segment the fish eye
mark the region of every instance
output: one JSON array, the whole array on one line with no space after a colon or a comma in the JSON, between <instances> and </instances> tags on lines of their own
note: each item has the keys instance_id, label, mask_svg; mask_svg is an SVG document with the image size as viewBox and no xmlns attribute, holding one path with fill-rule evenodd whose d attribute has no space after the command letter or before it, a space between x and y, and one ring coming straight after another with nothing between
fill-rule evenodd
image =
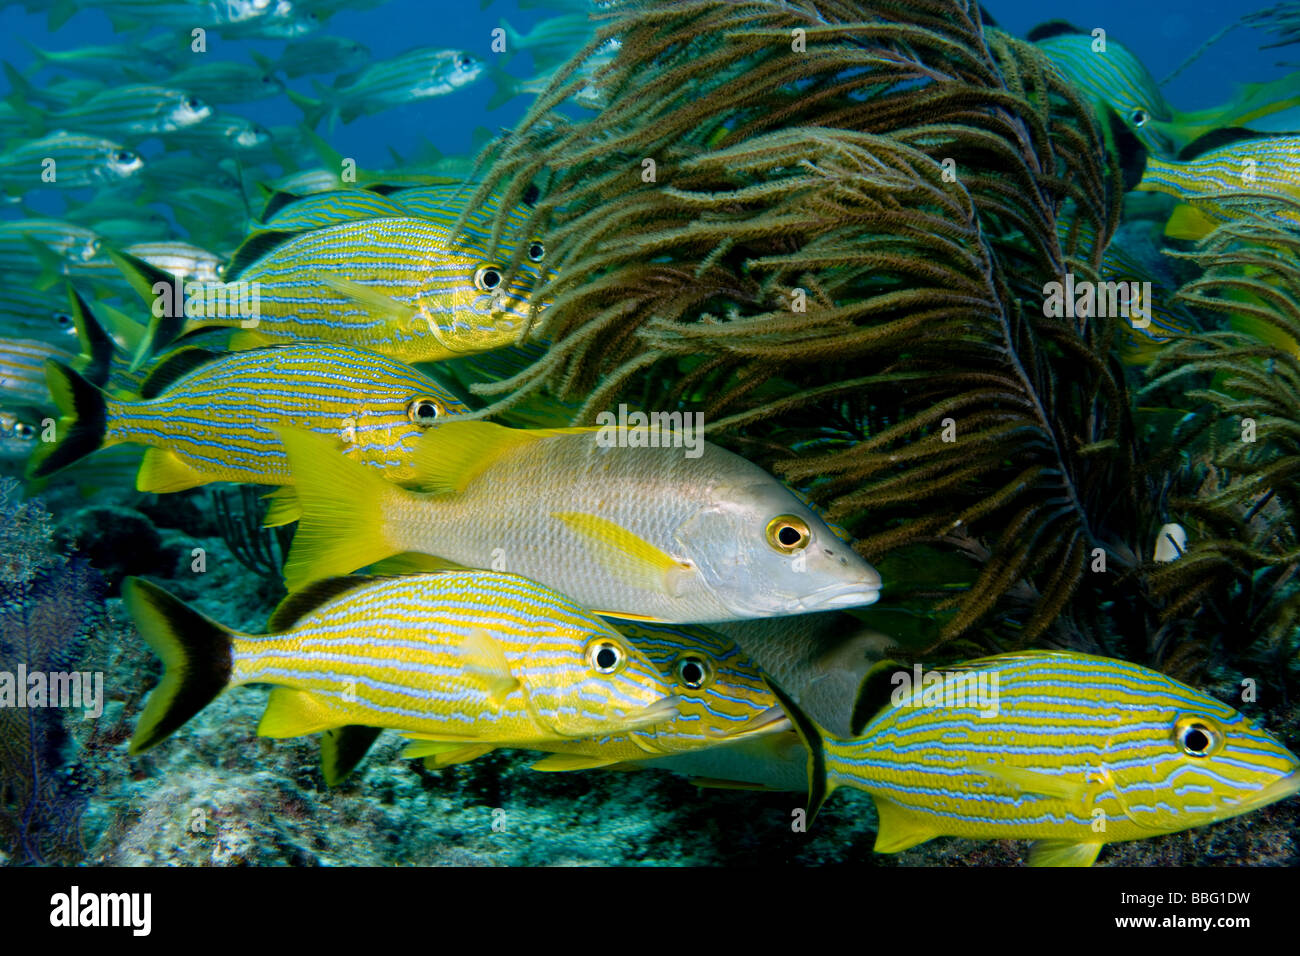
<instances>
[{"instance_id":1,"label":"fish eye","mask_svg":"<svg viewBox=\"0 0 1300 956\"><path fill-rule=\"evenodd\" d=\"M1144 110L1139 108L1133 111L1130 118L1134 126L1141 127L1147 123L1148 119L1148 113Z\"/></svg>"},{"instance_id":2,"label":"fish eye","mask_svg":"<svg viewBox=\"0 0 1300 956\"><path fill-rule=\"evenodd\" d=\"M1175 724L1174 738L1176 742L1188 756L1200 758L1211 756L1221 750L1224 742L1224 735L1209 718L1196 715L1181 716Z\"/></svg>"},{"instance_id":3,"label":"fish eye","mask_svg":"<svg viewBox=\"0 0 1300 956\"><path fill-rule=\"evenodd\" d=\"M491 266L487 266L477 270L474 276L474 282L477 288L481 291L492 291L500 286L502 279L501 272L495 267Z\"/></svg>"},{"instance_id":4,"label":"fish eye","mask_svg":"<svg viewBox=\"0 0 1300 956\"><path fill-rule=\"evenodd\" d=\"M789 554L805 548L811 539L810 530L805 520L793 515L780 515L770 521L766 529L766 537L769 544L776 550L784 554Z\"/></svg>"},{"instance_id":5,"label":"fish eye","mask_svg":"<svg viewBox=\"0 0 1300 956\"><path fill-rule=\"evenodd\" d=\"M425 397L415 399L408 404L407 409L408 418L417 425L426 426L432 425L441 415L445 414L445 407L439 402L432 398Z\"/></svg>"},{"instance_id":6,"label":"fish eye","mask_svg":"<svg viewBox=\"0 0 1300 956\"><path fill-rule=\"evenodd\" d=\"M677 676L684 686L691 689L699 689L709 682L712 676L711 669L707 661L697 656L692 655L680 658L676 664L676 670Z\"/></svg>"},{"instance_id":7,"label":"fish eye","mask_svg":"<svg viewBox=\"0 0 1300 956\"><path fill-rule=\"evenodd\" d=\"M527 255L529 259L534 263L541 262L545 256L545 246L539 241L535 241L529 244Z\"/></svg>"},{"instance_id":8,"label":"fish eye","mask_svg":"<svg viewBox=\"0 0 1300 956\"><path fill-rule=\"evenodd\" d=\"M74 320L71 314L64 312L58 312L54 314L54 321L61 329L68 329L72 328L74 324Z\"/></svg>"},{"instance_id":9,"label":"fish eye","mask_svg":"<svg viewBox=\"0 0 1300 956\"><path fill-rule=\"evenodd\" d=\"M626 660L626 654L623 648L612 640L602 638L593 641L586 647L586 658L589 664L597 671L602 674L612 674L621 669Z\"/></svg>"},{"instance_id":10,"label":"fish eye","mask_svg":"<svg viewBox=\"0 0 1300 956\"><path fill-rule=\"evenodd\" d=\"M187 96L183 104L189 109L195 111L200 110L203 104L201 100L194 96Z\"/></svg>"},{"instance_id":11,"label":"fish eye","mask_svg":"<svg viewBox=\"0 0 1300 956\"><path fill-rule=\"evenodd\" d=\"M115 162L124 164L132 162L135 158L135 154L128 150L122 149L114 152L112 157Z\"/></svg>"},{"instance_id":12,"label":"fish eye","mask_svg":"<svg viewBox=\"0 0 1300 956\"><path fill-rule=\"evenodd\" d=\"M12 430L15 437L24 440L30 440L36 437L36 428L29 423L20 421L15 423Z\"/></svg>"},{"instance_id":13,"label":"fish eye","mask_svg":"<svg viewBox=\"0 0 1300 956\"><path fill-rule=\"evenodd\" d=\"M461 53L456 60L456 66L463 70L469 69L473 63L473 59L468 53Z\"/></svg>"}]
</instances>

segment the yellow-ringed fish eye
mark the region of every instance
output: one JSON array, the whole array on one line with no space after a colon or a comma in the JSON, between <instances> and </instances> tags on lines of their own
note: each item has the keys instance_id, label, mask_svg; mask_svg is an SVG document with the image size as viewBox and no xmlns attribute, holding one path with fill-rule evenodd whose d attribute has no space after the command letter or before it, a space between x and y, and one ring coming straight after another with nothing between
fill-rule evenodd
<instances>
[{"instance_id":1,"label":"yellow-ringed fish eye","mask_svg":"<svg viewBox=\"0 0 1300 956\"><path fill-rule=\"evenodd\" d=\"M412 400L407 407L407 413L409 420L418 425L427 427L433 425L442 416L446 413L446 409L438 400L431 397L423 397Z\"/></svg>"},{"instance_id":2,"label":"yellow-ringed fish eye","mask_svg":"<svg viewBox=\"0 0 1300 956\"><path fill-rule=\"evenodd\" d=\"M767 525L766 536L768 543L776 550L784 554L790 554L803 549L810 542L810 530L805 520L793 515L781 515L772 519Z\"/></svg>"},{"instance_id":3,"label":"yellow-ringed fish eye","mask_svg":"<svg viewBox=\"0 0 1300 956\"><path fill-rule=\"evenodd\" d=\"M1204 715L1193 714L1180 716L1175 723L1174 732L1174 742L1189 756L1201 758L1212 756L1223 749L1225 738L1216 721Z\"/></svg>"},{"instance_id":4,"label":"yellow-ringed fish eye","mask_svg":"<svg viewBox=\"0 0 1300 956\"><path fill-rule=\"evenodd\" d=\"M701 657L694 655L688 655L677 659L675 666L676 676L685 687L693 690L703 688L712 680L712 670L707 661Z\"/></svg>"},{"instance_id":5,"label":"yellow-ringed fish eye","mask_svg":"<svg viewBox=\"0 0 1300 956\"><path fill-rule=\"evenodd\" d=\"M10 430L13 436L18 439L25 441L34 440L37 434L37 428L29 422L16 420L13 424Z\"/></svg>"},{"instance_id":6,"label":"yellow-ringed fish eye","mask_svg":"<svg viewBox=\"0 0 1300 956\"><path fill-rule=\"evenodd\" d=\"M602 674L613 674L620 670L626 662L627 654L624 648L616 642L606 637L601 637L590 642L585 649L585 657L589 664L598 672Z\"/></svg>"},{"instance_id":7,"label":"yellow-ringed fish eye","mask_svg":"<svg viewBox=\"0 0 1300 956\"><path fill-rule=\"evenodd\" d=\"M1133 125L1140 128L1146 124L1149 118L1147 111L1139 108L1132 111L1130 118Z\"/></svg>"},{"instance_id":8,"label":"yellow-ringed fish eye","mask_svg":"<svg viewBox=\"0 0 1300 956\"><path fill-rule=\"evenodd\" d=\"M502 275L499 267L491 264L478 268L474 275L474 281L476 288L483 292L493 292L500 287L502 280Z\"/></svg>"},{"instance_id":9,"label":"yellow-ringed fish eye","mask_svg":"<svg viewBox=\"0 0 1300 956\"><path fill-rule=\"evenodd\" d=\"M534 263L540 263L545 257L545 247L543 243L537 240L533 240L528 246L527 253L529 260Z\"/></svg>"}]
</instances>

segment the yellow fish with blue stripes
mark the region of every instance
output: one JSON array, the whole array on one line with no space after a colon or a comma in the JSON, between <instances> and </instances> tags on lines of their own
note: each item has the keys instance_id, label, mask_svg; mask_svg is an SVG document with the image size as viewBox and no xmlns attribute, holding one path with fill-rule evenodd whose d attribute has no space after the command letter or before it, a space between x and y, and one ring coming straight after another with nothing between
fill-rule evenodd
<instances>
[{"instance_id":1,"label":"yellow fish with blue stripes","mask_svg":"<svg viewBox=\"0 0 1300 956\"><path fill-rule=\"evenodd\" d=\"M1165 232L1170 238L1200 239L1224 222L1260 215L1270 222L1292 230L1300 230L1300 134L1267 135L1244 129L1223 129L1204 136L1184 149L1176 160L1149 158L1142 178L1135 188L1139 191L1165 193L1183 201L1169 218Z\"/></svg>"},{"instance_id":2,"label":"yellow fish with blue stripes","mask_svg":"<svg viewBox=\"0 0 1300 956\"><path fill-rule=\"evenodd\" d=\"M201 615L158 586L134 577L123 582L123 600L144 639L162 659L165 673L142 712L129 748L134 755L148 750L175 732L226 688L258 682L274 687L257 732L264 737L294 737L355 725L395 729L420 740L509 742L518 745L650 726L674 718L677 701L655 667L610 626L561 595L515 575L485 570L390 577L334 579L287 598L269 620L270 633L257 635L235 632Z\"/></svg>"},{"instance_id":3,"label":"yellow fish with blue stripes","mask_svg":"<svg viewBox=\"0 0 1300 956\"><path fill-rule=\"evenodd\" d=\"M238 349L288 341L317 340L365 348L405 362L427 362L511 344L525 335L533 316L532 291L540 276L546 249L538 239L527 239L518 267L510 269L515 249L490 246L490 230L472 223L454 234L457 211L449 211L443 219L409 215L349 219L287 236L275 230L256 233L235 253L224 278L250 291L246 298L256 306L251 316L233 309L225 315L164 309L153 321L150 348L153 353L184 335L206 328L231 328L230 348ZM135 287L152 289L155 283L136 279Z\"/></svg>"},{"instance_id":4,"label":"yellow fish with blue stripes","mask_svg":"<svg viewBox=\"0 0 1300 956\"><path fill-rule=\"evenodd\" d=\"M537 771L565 771L591 769L679 753L687 753L789 729L789 723L757 667L736 646L706 628L613 620L609 622L665 676L678 702L678 716L652 727L601 736L546 743L533 748L552 753L532 766ZM403 756L427 758L425 763L436 768L474 758L494 748L487 744L468 747L431 742L410 747Z\"/></svg>"},{"instance_id":5,"label":"yellow fish with blue stripes","mask_svg":"<svg viewBox=\"0 0 1300 956\"><path fill-rule=\"evenodd\" d=\"M1029 865L1091 865L1104 844L1139 839L1202 826L1255 810L1300 792L1300 758L1235 709L1153 670L1129 662L1069 652L1035 651L982 658L913 680L901 680L895 667L884 663L868 678L858 703L859 725L852 739L825 734L778 689L774 688L809 749L810 808L814 813L833 789L846 785L871 793L880 817L875 851L894 854L938 836L1033 840Z\"/></svg>"},{"instance_id":6,"label":"yellow fish with blue stripes","mask_svg":"<svg viewBox=\"0 0 1300 956\"><path fill-rule=\"evenodd\" d=\"M46 477L100 448L125 443L148 445L137 480L139 491L171 492L219 481L288 486L293 480L285 454L273 429L291 425L328 438L333 448L397 481L411 476L410 459L416 439L429 428L467 408L435 381L412 368L373 353L337 345L313 343L217 354L196 348L180 350L152 370L137 401L109 396L62 362L47 363L47 382L60 414L57 443L43 444L31 460L28 477Z\"/></svg>"}]
</instances>

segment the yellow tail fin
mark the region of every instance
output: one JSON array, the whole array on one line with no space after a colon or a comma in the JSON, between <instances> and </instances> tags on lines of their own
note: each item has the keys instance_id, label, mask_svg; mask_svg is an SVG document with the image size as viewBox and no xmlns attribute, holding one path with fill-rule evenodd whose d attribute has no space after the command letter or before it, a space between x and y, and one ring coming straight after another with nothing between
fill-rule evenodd
<instances>
[{"instance_id":1,"label":"yellow tail fin","mask_svg":"<svg viewBox=\"0 0 1300 956\"><path fill-rule=\"evenodd\" d=\"M275 430L287 452L301 515L284 569L286 587L292 592L317 579L348 573L406 550L391 542L384 516L384 503L407 493L384 478L380 472L345 458L335 443L308 432L292 429Z\"/></svg>"}]
</instances>

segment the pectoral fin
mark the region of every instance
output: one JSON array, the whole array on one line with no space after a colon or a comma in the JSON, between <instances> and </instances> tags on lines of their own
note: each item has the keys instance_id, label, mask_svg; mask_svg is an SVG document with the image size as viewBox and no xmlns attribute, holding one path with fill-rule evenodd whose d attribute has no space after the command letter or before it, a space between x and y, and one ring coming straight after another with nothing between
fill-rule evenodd
<instances>
[{"instance_id":1,"label":"pectoral fin","mask_svg":"<svg viewBox=\"0 0 1300 956\"><path fill-rule=\"evenodd\" d=\"M1164 230L1165 235L1172 238L1195 240L1201 239L1215 229L1218 224L1199 209L1189 204L1180 204L1173 210Z\"/></svg>"},{"instance_id":2,"label":"pectoral fin","mask_svg":"<svg viewBox=\"0 0 1300 956\"><path fill-rule=\"evenodd\" d=\"M507 697L523 685L512 674L500 643L484 630L475 628L460 646L465 660L465 672L478 678L487 686L489 704L494 710L500 708Z\"/></svg>"},{"instance_id":3,"label":"pectoral fin","mask_svg":"<svg viewBox=\"0 0 1300 956\"><path fill-rule=\"evenodd\" d=\"M1085 794L1085 784L1081 781L1070 778L1054 776L1007 765L990 763L977 767L976 772L1005 784L1021 793L1034 794L1056 798L1070 802L1081 802Z\"/></svg>"},{"instance_id":4,"label":"pectoral fin","mask_svg":"<svg viewBox=\"0 0 1300 956\"><path fill-rule=\"evenodd\" d=\"M661 549L620 525L601 516L582 512L552 512L551 516L561 521L587 544L601 563L632 586L675 596L681 593L687 576L694 572L691 566L676 559Z\"/></svg>"},{"instance_id":5,"label":"pectoral fin","mask_svg":"<svg viewBox=\"0 0 1300 956\"><path fill-rule=\"evenodd\" d=\"M316 272L311 276L314 280L326 285L362 306L374 315L382 316L403 324L409 323L417 314L416 310L382 293L351 280L332 273Z\"/></svg>"}]
</instances>

